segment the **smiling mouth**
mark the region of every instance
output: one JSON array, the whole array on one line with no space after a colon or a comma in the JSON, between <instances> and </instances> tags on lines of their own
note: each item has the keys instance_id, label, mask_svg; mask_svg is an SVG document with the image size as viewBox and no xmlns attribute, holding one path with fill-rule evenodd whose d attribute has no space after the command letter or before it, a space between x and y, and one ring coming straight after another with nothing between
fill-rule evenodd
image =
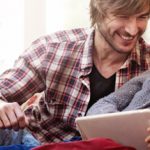
<instances>
[{"instance_id":1,"label":"smiling mouth","mask_svg":"<svg viewBox=\"0 0 150 150\"><path fill-rule=\"evenodd\" d=\"M120 36L123 40L130 41L134 39L134 37L132 36L128 36L120 35Z\"/></svg>"}]
</instances>

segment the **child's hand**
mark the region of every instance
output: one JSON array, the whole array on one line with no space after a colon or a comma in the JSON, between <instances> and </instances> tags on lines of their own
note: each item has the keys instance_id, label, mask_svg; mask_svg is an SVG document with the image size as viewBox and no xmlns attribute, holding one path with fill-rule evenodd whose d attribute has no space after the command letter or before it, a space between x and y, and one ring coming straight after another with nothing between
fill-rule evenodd
<instances>
[{"instance_id":1,"label":"child's hand","mask_svg":"<svg viewBox=\"0 0 150 150\"><path fill-rule=\"evenodd\" d=\"M148 147L150 148L150 127L148 128L147 129L147 130L149 134L145 139L145 143L146 142Z\"/></svg>"}]
</instances>

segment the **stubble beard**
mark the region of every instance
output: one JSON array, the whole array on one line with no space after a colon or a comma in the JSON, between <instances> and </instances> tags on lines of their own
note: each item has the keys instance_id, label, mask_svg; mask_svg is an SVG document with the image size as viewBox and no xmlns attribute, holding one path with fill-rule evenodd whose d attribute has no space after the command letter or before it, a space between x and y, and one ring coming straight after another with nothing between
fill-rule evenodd
<instances>
[{"instance_id":1,"label":"stubble beard","mask_svg":"<svg viewBox=\"0 0 150 150\"><path fill-rule=\"evenodd\" d=\"M120 48L116 45L115 44L111 38L107 38L110 36L108 35L107 37L107 34L103 33L99 25L98 28L97 26L98 31L102 37L108 44L110 48L118 53L123 54L131 53L131 52L135 47L137 42L135 44L133 47L134 48L129 49L128 52L124 51L125 50ZM140 37L138 33L138 37L136 41L137 41L138 41L139 37ZM116 34L118 33L113 33Z\"/></svg>"}]
</instances>

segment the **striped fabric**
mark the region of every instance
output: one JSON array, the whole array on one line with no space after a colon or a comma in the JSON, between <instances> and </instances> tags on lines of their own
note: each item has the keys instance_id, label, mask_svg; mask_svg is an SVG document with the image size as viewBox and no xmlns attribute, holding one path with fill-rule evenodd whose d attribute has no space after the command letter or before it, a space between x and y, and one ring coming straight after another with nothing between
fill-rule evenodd
<instances>
[{"instance_id":1,"label":"striped fabric","mask_svg":"<svg viewBox=\"0 0 150 150\"><path fill-rule=\"evenodd\" d=\"M25 112L30 120L30 124L29 128L42 143L51 142L57 142L69 139L77 134L75 122L75 118L79 116L84 116L90 99L90 89L89 76L93 65L92 56L94 29L72 29L74 30L63 31L55 33L54 34L42 37L33 42L31 46L22 54L16 62L14 68L3 73L0 77L0 99L11 102L16 101L20 104L24 103L28 99L35 93L39 93L42 92L42 96L34 103L28 103L29 105L25 108ZM116 74L116 89L118 88L128 80L133 77L148 69L150 65L150 52L142 39L141 38L136 48L126 62Z\"/></svg>"}]
</instances>

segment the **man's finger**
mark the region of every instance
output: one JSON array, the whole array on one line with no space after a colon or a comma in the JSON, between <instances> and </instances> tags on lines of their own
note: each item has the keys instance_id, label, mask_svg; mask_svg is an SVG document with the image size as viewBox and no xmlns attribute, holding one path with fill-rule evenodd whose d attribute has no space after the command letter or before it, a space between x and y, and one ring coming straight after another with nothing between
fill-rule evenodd
<instances>
[{"instance_id":1,"label":"man's finger","mask_svg":"<svg viewBox=\"0 0 150 150\"><path fill-rule=\"evenodd\" d=\"M11 126L10 120L8 118L7 114L5 112L1 111L0 113L1 113L0 119L2 123L3 127L1 128L10 128Z\"/></svg>"},{"instance_id":2,"label":"man's finger","mask_svg":"<svg viewBox=\"0 0 150 150\"><path fill-rule=\"evenodd\" d=\"M24 128L26 126L25 117L25 116L20 107L17 108L19 109L15 109L15 114L18 122L19 128Z\"/></svg>"},{"instance_id":3,"label":"man's finger","mask_svg":"<svg viewBox=\"0 0 150 150\"><path fill-rule=\"evenodd\" d=\"M0 128L4 128L4 125L2 121L0 119Z\"/></svg>"}]
</instances>

